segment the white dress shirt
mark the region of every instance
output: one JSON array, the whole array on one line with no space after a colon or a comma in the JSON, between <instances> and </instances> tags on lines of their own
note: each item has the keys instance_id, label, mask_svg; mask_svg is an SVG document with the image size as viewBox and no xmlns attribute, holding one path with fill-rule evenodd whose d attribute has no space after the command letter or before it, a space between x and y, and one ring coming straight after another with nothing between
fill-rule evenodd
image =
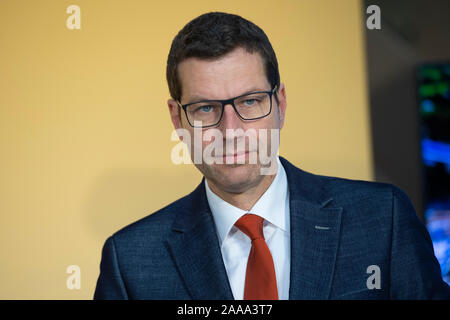
<instances>
[{"instance_id":1,"label":"white dress shirt","mask_svg":"<svg viewBox=\"0 0 450 320\"><path fill-rule=\"evenodd\" d=\"M273 258L276 276L279 300L287 300L289 296L290 258L290 233L289 194L286 173L278 157L278 168L277 173L270 186L250 210L245 211L228 203L212 192L205 178L206 194L213 216L224 263L234 298L238 300L243 300L247 262L251 247L251 239L234 225L239 218L245 214L251 213L264 218L263 231L265 239Z\"/></svg>"}]
</instances>

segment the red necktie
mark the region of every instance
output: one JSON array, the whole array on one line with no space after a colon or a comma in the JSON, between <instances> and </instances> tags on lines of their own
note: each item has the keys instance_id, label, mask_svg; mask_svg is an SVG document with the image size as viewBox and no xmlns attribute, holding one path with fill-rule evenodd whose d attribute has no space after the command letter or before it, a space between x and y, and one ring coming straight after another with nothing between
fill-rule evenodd
<instances>
[{"instance_id":1,"label":"red necktie","mask_svg":"<svg viewBox=\"0 0 450 320\"><path fill-rule=\"evenodd\" d=\"M265 241L263 231L263 218L253 214L246 214L239 219L234 225L247 235L251 240L251 250L248 259L246 274L244 293L244 300L278 300L276 277L272 255Z\"/></svg>"}]
</instances>

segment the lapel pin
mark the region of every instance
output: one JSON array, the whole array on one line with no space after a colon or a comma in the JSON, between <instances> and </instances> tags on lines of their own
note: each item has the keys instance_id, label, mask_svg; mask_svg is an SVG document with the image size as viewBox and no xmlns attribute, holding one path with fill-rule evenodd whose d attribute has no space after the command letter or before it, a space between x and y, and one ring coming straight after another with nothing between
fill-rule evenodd
<instances>
[{"instance_id":1,"label":"lapel pin","mask_svg":"<svg viewBox=\"0 0 450 320\"><path fill-rule=\"evenodd\" d=\"M328 230L331 228L329 227L315 225L315 229L322 230Z\"/></svg>"}]
</instances>

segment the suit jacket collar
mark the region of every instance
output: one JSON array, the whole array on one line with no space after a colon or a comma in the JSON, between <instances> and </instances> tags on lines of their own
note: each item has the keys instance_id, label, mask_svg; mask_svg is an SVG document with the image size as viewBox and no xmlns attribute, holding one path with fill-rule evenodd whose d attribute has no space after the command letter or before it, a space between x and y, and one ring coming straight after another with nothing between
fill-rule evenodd
<instances>
[{"instance_id":1,"label":"suit jacket collar","mask_svg":"<svg viewBox=\"0 0 450 320\"><path fill-rule=\"evenodd\" d=\"M322 178L304 171L295 167L284 158L280 157L287 176L290 195L291 255L290 290L290 299L325 299L329 298L339 240L342 207L332 207L332 198L322 183ZM231 290L223 261L212 215L207 200L203 178L197 188L189 195L186 208L178 213L173 225L173 231L166 241L167 245L190 294L193 299L234 299Z\"/></svg>"},{"instance_id":2,"label":"suit jacket collar","mask_svg":"<svg viewBox=\"0 0 450 320\"><path fill-rule=\"evenodd\" d=\"M291 241L291 265L289 299L293 300L306 299L328 299L330 295L334 269L339 243L340 234L341 218L343 208L339 206L333 206L333 200L330 190L326 189L327 184L323 181L328 177L321 177L304 171L294 166L285 159L280 157L287 174L290 197Z\"/></svg>"},{"instance_id":3,"label":"suit jacket collar","mask_svg":"<svg viewBox=\"0 0 450 320\"><path fill-rule=\"evenodd\" d=\"M176 264L181 276L192 299L199 300L232 300L233 296L222 257L211 211L207 201L205 187L203 178L201 184L187 197L190 197L189 206L178 212L172 228L174 230L167 240L167 244L172 257Z\"/></svg>"}]
</instances>

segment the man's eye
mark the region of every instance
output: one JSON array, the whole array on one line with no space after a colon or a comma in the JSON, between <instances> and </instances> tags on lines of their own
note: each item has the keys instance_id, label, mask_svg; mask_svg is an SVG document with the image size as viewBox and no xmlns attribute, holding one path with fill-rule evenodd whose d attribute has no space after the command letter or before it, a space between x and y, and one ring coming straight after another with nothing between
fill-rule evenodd
<instances>
[{"instance_id":1,"label":"man's eye","mask_svg":"<svg viewBox=\"0 0 450 320\"><path fill-rule=\"evenodd\" d=\"M251 106L257 103L257 100L255 99L248 99L244 101L244 105L247 106Z\"/></svg>"},{"instance_id":2,"label":"man's eye","mask_svg":"<svg viewBox=\"0 0 450 320\"><path fill-rule=\"evenodd\" d=\"M214 106L208 105L204 105L206 106L201 106L196 109L196 111L203 112L207 113L208 112L212 111L213 107Z\"/></svg>"}]
</instances>

